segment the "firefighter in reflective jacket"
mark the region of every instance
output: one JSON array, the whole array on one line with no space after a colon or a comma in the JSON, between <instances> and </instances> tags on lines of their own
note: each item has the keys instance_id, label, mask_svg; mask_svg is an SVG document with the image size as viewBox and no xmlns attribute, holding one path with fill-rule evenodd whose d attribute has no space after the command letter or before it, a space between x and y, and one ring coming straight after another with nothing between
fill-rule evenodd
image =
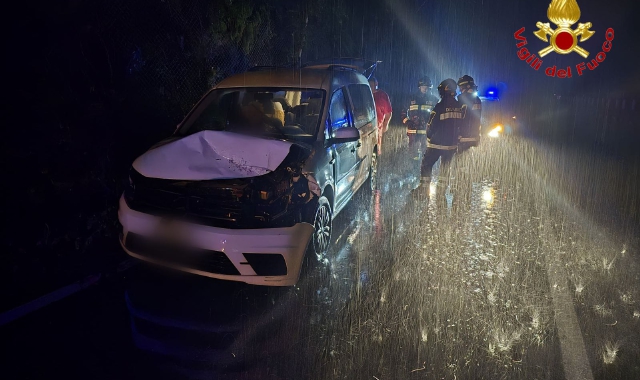
<instances>
[{"instance_id":1,"label":"firefighter in reflective jacket","mask_svg":"<svg viewBox=\"0 0 640 380\"><path fill-rule=\"evenodd\" d=\"M438 86L438 90L441 100L434 108L430 115L430 118L427 125L427 148L422 161L420 186L414 191L420 194L423 193L429 194L429 186L431 181L432 167L441 157L441 165L440 170L441 176L448 178L450 163L457 149L459 141L459 130L466 113L466 106L456 100L455 95L457 86L455 80L451 79L446 79Z\"/></svg>"},{"instance_id":2,"label":"firefighter in reflective jacket","mask_svg":"<svg viewBox=\"0 0 640 380\"><path fill-rule=\"evenodd\" d=\"M426 141L426 126L431 112L438 101L437 97L430 92L433 87L432 80L428 77L424 77L418 81L419 92L413 95L410 101L409 108L403 112L403 122L407 127L407 135L409 139L409 148L411 153L417 152L415 159L419 159L421 153Z\"/></svg>"},{"instance_id":3,"label":"firefighter in reflective jacket","mask_svg":"<svg viewBox=\"0 0 640 380\"><path fill-rule=\"evenodd\" d=\"M460 130L460 141L458 153L462 152L473 146L477 146L479 142L481 123L481 119L482 103L480 99L477 95L477 87L472 76L465 75L459 79L457 83L461 93L458 96L458 100L467 107L467 113Z\"/></svg>"}]
</instances>

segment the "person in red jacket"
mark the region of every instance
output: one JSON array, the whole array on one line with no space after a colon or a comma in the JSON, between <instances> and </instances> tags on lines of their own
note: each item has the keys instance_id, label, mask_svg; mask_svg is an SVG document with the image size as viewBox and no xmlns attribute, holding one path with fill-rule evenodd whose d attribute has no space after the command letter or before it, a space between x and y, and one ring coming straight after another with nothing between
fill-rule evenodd
<instances>
[{"instance_id":1,"label":"person in red jacket","mask_svg":"<svg viewBox=\"0 0 640 380\"><path fill-rule=\"evenodd\" d=\"M378 145L377 154L381 155L382 136L388 129L389 123L392 116L392 106L389 97L386 92L383 91L378 88L378 82L376 78L372 76L369 80L369 82L373 95L376 109L378 124Z\"/></svg>"}]
</instances>

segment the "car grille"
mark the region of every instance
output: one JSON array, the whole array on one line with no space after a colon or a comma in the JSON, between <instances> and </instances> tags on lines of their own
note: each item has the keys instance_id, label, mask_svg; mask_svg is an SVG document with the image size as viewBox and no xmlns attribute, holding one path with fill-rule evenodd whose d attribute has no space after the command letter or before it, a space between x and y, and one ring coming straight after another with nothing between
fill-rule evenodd
<instances>
[{"instance_id":1,"label":"car grille","mask_svg":"<svg viewBox=\"0 0 640 380\"><path fill-rule=\"evenodd\" d=\"M222 252L198 248L163 242L159 240L148 238L135 233L129 232L126 237L125 246L128 250L138 255L178 265L187 268L216 274L231 275L239 275L240 273L226 255Z\"/></svg>"},{"instance_id":2,"label":"car grille","mask_svg":"<svg viewBox=\"0 0 640 380\"><path fill-rule=\"evenodd\" d=\"M188 216L190 215L209 218L225 220L235 220L240 217L241 205L229 194L223 191L219 191L210 195L206 198L175 192L165 190L144 188L137 188L135 196L138 207L155 210L161 213Z\"/></svg>"},{"instance_id":3,"label":"car grille","mask_svg":"<svg viewBox=\"0 0 640 380\"><path fill-rule=\"evenodd\" d=\"M172 216L194 221L220 227L231 227L240 220L243 210L243 205L240 198L247 183L240 180L218 181L205 182L201 181L184 181L148 178L136 173L134 180L135 186L133 200L129 206L136 211L162 216Z\"/></svg>"}]
</instances>

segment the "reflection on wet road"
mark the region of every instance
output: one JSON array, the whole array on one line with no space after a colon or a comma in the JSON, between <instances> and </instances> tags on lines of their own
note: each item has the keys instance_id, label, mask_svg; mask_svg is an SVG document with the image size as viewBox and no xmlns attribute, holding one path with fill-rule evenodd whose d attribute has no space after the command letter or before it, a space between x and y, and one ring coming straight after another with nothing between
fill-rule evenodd
<instances>
[{"instance_id":1,"label":"reflection on wet road","mask_svg":"<svg viewBox=\"0 0 640 380\"><path fill-rule=\"evenodd\" d=\"M583 360L595 378L640 378L640 293L636 228L626 211L636 202L632 182L623 175L632 169L590 157L590 167L585 167L581 153L554 151L523 140L492 140L456 159L453 179L433 181L429 199L412 202L408 193L415 182L416 166L404 156L401 147L385 151L379 171L381 187L369 200L360 195L334 221L334 243L329 262L308 269L295 288L270 288L223 282L144 266L137 267L123 278L62 304L42 316L16 324L11 333L14 340L46 329L43 347L35 355L41 363L55 362L55 369L71 368L83 378L126 378L130 377L252 379L478 379L570 378L567 359ZM557 328L559 288L568 288L582 352L570 346ZM16 356L34 358L29 344L22 343L13 348ZM623 203L599 199L615 185ZM548 274L551 265L562 265L565 283ZM392 131L385 139L399 141L402 131ZM74 313L90 317L73 317L71 322L57 322ZM606 180L598 183L597 170L606 171ZM585 203L585 185L589 190L589 203ZM38 324L39 318L55 330ZM73 339L63 341L73 330Z\"/></svg>"}]
</instances>

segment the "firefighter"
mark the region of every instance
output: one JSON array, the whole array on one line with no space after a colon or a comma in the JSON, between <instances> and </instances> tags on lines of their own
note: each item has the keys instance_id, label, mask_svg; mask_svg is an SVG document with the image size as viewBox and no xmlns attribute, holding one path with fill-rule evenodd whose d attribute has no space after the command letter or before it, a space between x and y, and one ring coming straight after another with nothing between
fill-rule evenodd
<instances>
[{"instance_id":1,"label":"firefighter","mask_svg":"<svg viewBox=\"0 0 640 380\"><path fill-rule=\"evenodd\" d=\"M466 106L468 111L464 120L461 125L460 134L460 142L458 152L459 154L474 146L478 146L481 126L481 119L482 103L480 99L477 95L477 87L472 77L468 75L463 75L457 82L460 92L457 99Z\"/></svg>"},{"instance_id":2,"label":"firefighter","mask_svg":"<svg viewBox=\"0 0 640 380\"><path fill-rule=\"evenodd\" d=\"M407 127L407 135L409 138L409 150L415 160L419 160L422 149L426 144L426 125L433 107L438 103L438 98L430 92L433 87L431 79L426 76L419 80L418 85L419 91L411 97L409 108L403 112L403 122Z\"/></svg>"},{"instance_id":3,"label":"firefighter","mask_svg":"<svg viewBox=\"0 0 640 380\"><path fill-rule=\"evenodd\" d=\"M430 115L427 125L427 148L422 161L420 186L414 190L413 194L418 195L423 194L428 196L433 165L441 158L440 172L442 177L448 178L450 163L457 149L459 141L459 130L466 113L466 106L458 101L455 97L457 85L454 79L445 79L438 87L438 92L441 98L440 102L436 104Z\"/></svg>"}]
</instances>

